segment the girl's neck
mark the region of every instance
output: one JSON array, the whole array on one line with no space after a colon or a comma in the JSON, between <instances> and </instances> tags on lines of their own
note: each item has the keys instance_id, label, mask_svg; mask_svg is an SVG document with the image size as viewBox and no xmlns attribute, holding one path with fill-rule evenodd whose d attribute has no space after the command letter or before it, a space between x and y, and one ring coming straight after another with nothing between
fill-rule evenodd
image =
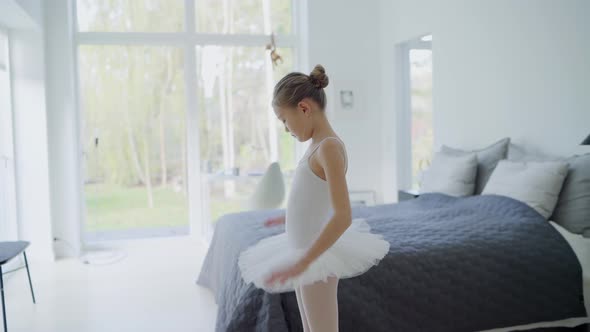
<instances>
[{"instance_id":1,"label":"girl's neck","mask_svg":"<svg viewBox=\"0 0 590 332\"><path fill-rule=\"evenodd\" d=\"M311 140L312 140L311 145L314 145L320 142L324 139L328 137L333 137L337 135L332 128L324 114L318 118L314 126L313 132Z\"/></svg>"}]
</instances>

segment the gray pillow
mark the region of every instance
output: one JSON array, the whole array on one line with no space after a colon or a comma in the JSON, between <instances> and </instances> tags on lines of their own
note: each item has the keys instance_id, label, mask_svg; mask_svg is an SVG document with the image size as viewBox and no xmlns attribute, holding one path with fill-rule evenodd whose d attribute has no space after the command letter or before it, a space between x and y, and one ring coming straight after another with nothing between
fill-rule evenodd
<instances>
[{"instance_id":1,"label":"gray pillow","mask_svg":"<svg viewBox=\"0 0 590 332\"><path fill-rule=\"evenodd\" d=\"M474 153L457 156L450 155L439 152L434 156L431 166L425 171L423 180L420 189L421 193L437 192L457 197L468 196L473 195L477 166L477 159Z\"/></svg>"},{"instance_id":2,"label":"gray pillow","mask_svg":"<svg viewBox=\"0 0 590 332\"><path fill-rule=\"evenodd\" d=\"M506 137L487 147L482 149L471 151L460 150L443 145L441 148L441 152L451 155L463 155L471 153L476 153L478 162L476 179L475 194L481 194L483 191L486 184L499 161L506 158L508 151L508 147L510 142L510 138Z\"/></svg>"},{"instance_id":3,"label":"gray pillow","mask_svg":"<svg viewBox=\"0 0 590 332\"><path fill-rule=\"evenodd\" d=\"M568 164L564 161L527 161L521 162L505 160L501 160L494 171L481 195L493 194L506 196L523 202L533 208L538 212L546 219L552 214L558 200L559 195L568 172Z\"/></svg>"},{"instance_id":4,"label":"gray pillow","mask_svg":"<svg viewBox=\"0 0 590 332\"><path fill-rule=\"evenodd\" d=\"M573 233L581 234L585 237L590 237L590 153L583 155L575 155L565 160L569 165L569 171L564 183L556 206L553 214L550 219L554 221Z\"/></svg>"},{"instance_id":5,"label":"gray pillow","mask_svg":"<svg viewBox=\"0 0 590 332\"><path fill-rule=\"evenodd\" d=\"M573 233L580 234L590 239L590 154L576 155L566 159L560 157L547 155L519 145L510 144L509 148L508 159L518 161L555 161L559 160L566 161L569 165L568 174L565 180L555 209L550 219L554 221Z\"/></svg>"}]
</instances>

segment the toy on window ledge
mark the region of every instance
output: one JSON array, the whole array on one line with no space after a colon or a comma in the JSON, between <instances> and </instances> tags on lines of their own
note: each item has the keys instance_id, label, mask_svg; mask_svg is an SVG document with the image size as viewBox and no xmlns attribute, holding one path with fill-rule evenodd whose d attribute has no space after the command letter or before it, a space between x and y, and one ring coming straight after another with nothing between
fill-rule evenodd
<instances>
[{"instance_id":1,"label":"toy on window ledge","mask_svg":"<svg viewBox=\"0 0 590 332\"><path fill-rule=\"evenodd\" d=\"M278 64L282 64L283 60L281 56L276 52L276 47L274 39L274 34L269 35L271 39L271 43L266 45L266 49L270 51L270 55L273 66L273 68L277 66Z\"/></svg>"}]
</instances>

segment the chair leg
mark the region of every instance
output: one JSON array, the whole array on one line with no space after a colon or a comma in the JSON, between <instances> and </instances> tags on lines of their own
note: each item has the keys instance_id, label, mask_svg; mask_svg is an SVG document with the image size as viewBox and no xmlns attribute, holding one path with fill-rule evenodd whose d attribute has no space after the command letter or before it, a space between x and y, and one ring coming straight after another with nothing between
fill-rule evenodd
<instances>
[{"instance_id":1,"label":"chair leg","mask_svg":"<svg viewBox=\"0 0 590 332\"><path fill-rule=\"evenodd\" d=\"M0 288L2 305L3 317L3 321L4 331L7 332L7 322L5 306L4 292L3 277L2 267L0 264Z\"/></svg>"},{"instance_id":2,"label":"chair leg","mask_svg":"<svg viewBox=\"0 0 590 332\"><path fill-rule=\"evenodd\" d=\"M23 251L24 258L27 271L28 278L31 291L32 299L33 299L33 303L36 303L35 296L33 289L28 263L26 253Z\"/></svg>"}]
</instances>

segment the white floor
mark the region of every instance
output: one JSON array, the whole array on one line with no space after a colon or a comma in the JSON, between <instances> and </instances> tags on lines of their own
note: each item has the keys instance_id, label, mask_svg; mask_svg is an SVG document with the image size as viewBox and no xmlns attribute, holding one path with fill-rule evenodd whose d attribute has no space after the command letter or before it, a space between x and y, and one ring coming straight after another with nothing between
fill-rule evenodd
<instances>
[{"instance_id":1,"label":"white floor","mask_svg":"<svg viewBox=\"0 0 590 332\"><path fill-rule=\"evenodd\" d=\"M89 256L95 264L91 265L84 264L82 260L72 259L60 260L54 263L35 263L30 266L37 303L33 305L25 269L5 276L5 290L9 331L69 332L152 331L214 331L217 307L210 290L195 284L206 250L203 244L189 237L180 237L110 242L108 246L126 254L124 258L110 265L95 265L108 259L112 254L102 253Z\"/></svg>"}]
</instances>

